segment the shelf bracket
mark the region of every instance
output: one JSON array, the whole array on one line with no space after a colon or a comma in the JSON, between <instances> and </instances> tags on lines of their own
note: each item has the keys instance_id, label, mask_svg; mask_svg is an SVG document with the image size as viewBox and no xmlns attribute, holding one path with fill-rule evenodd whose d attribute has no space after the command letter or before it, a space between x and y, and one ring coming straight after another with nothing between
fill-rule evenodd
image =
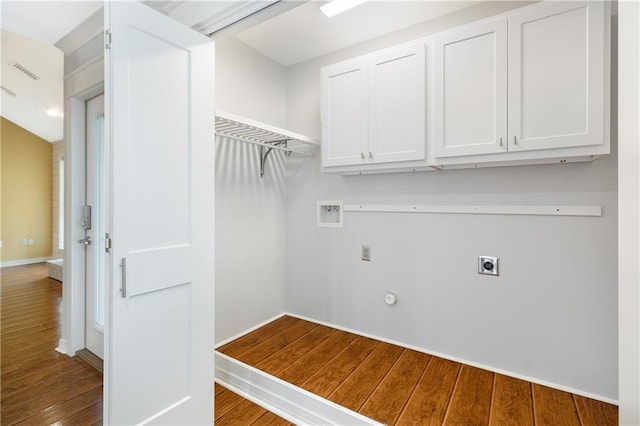
<instances>
[{"instance_id":1,"label":"shelf bracket","mask_svg":"<svg viewBox=\"0 0 640 426\"><path fill-rule=\"evenodd\" d=\"M268 148L261 145L260 148L260 177L263 178L265 170L265 164L267 159L269 155L273 150L273 148ZM287 143L289 139L284 140L269 142L270 145L287 147ZM286 151L286 155L290 155L292 151Z\"/></svg>"}]
</instances>

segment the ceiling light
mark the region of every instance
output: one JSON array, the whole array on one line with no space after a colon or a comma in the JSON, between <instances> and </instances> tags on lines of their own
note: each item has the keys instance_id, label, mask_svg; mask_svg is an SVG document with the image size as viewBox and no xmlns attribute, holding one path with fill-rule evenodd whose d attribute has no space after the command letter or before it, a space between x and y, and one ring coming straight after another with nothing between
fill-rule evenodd
<instances>
[{"instance_id":1,"label":"ceiling light","mask_svg":"<svg viewBox=\"0 0 640 426\"><path fill-rule=\"evenodd\" d=\"M54 108L46 107L45 110L46 114L52 117L62 117L62 113L58 111L58 110Z\"/></svg>"},{"instance_id":2,"label":"ceiling light","mask_svg":"<svg viewBox=\"0 0 640 426\"><path fill-rule=\"evenodd\" d=\"M321 11L328 17L332 17L336 15L359 5L363 3L368 0L334 0L320 7Z\"/></svg>"}]
</instances>

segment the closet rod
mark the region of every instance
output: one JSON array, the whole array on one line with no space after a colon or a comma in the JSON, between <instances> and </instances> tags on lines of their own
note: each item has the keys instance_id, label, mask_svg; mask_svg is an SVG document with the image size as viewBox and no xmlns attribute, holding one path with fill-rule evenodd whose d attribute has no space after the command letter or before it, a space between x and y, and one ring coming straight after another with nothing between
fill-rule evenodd
<instances>
[{"instance_id":1,"label":"closet rod","mask_svg":"<svg viewBox=\"0 0 640 426\"><path fill-rule=\"evenodd\" d=\"M289 153L295 153L301 155L310 157L314 157L314 153L311 153L290 148L274 145L275 142L282 142L281 140L277 141L270 142L264 142L243 138L236 136L232 136L221 133L216 132L216 136L220 137L248 143L266 147L272 149L280 150Z\"/></svg>"}]
</instances>

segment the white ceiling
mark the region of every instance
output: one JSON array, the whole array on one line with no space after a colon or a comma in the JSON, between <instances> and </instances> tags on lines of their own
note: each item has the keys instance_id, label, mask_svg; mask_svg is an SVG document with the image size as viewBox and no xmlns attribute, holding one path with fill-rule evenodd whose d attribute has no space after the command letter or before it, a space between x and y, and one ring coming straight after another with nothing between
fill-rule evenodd
<instances>
[{"instance_id":1,"label":"white ceiling","mask_svg":"<svg viewBox=\"0 0 640 426\"><path fill-rule=\"evenodd\" d=\"M7 89L16 95L12 96L3 89L1 96L0 115L49 142L54 142L63 138L63 120L61 116L53 117L47 115L46 108L53 108L61 112L63 111L63 75L64 55L60 50L47 43L36 41L7 31L1 30L1 46L0 83L2 87ZM22 72L13 67L14 62L19 64L38 77L37 82L28 77Z\"/></svg>"},{"instance_id":2,"label":"white ceiling","mask_svg":"<svg viewBox=\"0 0 640 426\"><path fill-rule=\"evenodd\" d=\"M450 0L436 1L426 0L402 1L394 0L382 1L378 0L368 2L328 19L320 10L321 2L311 1L236 35L242 41L284 66L288 66L327 54L358 43L400 30L453 12L477 3L477 1L456 1Z\"/></svg>"},{"instance_id":3,"label":"white ceiling","mask_svg":"<svg viewBox=\"0 0 640 426\"><path fill-rule=\"evenodd\" d=\"M0 26L2 30L2 42L0 83L17 95L12 97L2 90L0 114L37 135L52 142L63 138L63 121L61 117L50 117L44 112L47 106L63 111L63 54L52 45L103 6L102 0L75 1L14 1L0 0ZM346 47L451 13L475 3L475 1L433 0L415 0L411 1L391 0L374 0L332 18L326 18L318 8L323 2L312 0L238 34L238 38L283 65L288 66L336 51ZM10 66L16 61L41 78L35 83ZM166 8L174 4L187 3L190 11L202 3L191 1L177 1L156 2Z\"/></svg>"},{"instance_id":4,"label":"white ceiling","mask_svg":"<svg viewBox=\"0 0 640 426\"><path fill-rule=\"evenodd\" d=\"M104 3L100 0L78 1L11 1L1 0L0 5L1 22L0 28L52 45L92 14L102 7Z\"/></svg>"},{"instance_id":5,"label":"white ceiling","mask_svg":"<svg viewBox=\"0 0 640 426\"><path fill-rule=\"evenodd\" d=\"M103 1L10 1L0 0L1 53L0 58L0 84L16 95L12 96L2 89L0 109L0 114L6 118L49 142L63 139L63 120L61 116L53 117L46 114L45 109L52 108L63 112L63 78L64 54L54 44L89 16L102 7ZM40 78L36 82L11 66L17 62Z\"/></svg>"}]
</instances>

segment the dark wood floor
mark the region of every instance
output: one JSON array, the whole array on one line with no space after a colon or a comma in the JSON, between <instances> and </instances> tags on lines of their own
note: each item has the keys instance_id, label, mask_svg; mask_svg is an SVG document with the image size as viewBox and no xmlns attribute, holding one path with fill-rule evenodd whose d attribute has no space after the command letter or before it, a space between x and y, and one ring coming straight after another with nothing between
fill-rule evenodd
<instances>
[{"instance_id":1,"label":"dark wood floor","mask_svg":"<svg viewBox=\"0 0 640 426\"><path fill-rule=\"evenodd\" d=\"M284 316L222 347L219 351L286 381L385 424L412 425L592 425L596 426L617 425L618 410L616 406L483 370L364 337L290 317Z\"/></svg>"},{"instance_id":2,"label":"dark wood floor","mask_svg":"<svg viewBox=\"0 0 640 426\"><path fill-rule=\"evenodd\" d=\"M45 264L30 265L1 268L1 280L0 349L1 357L0 380L0 419L2 425L47 425L57 422L61 425L87 425L102 424L102 375L76 356L72 358L55 352L60 336L60 321L62 284L50 278Z\"/></svg>"}]
</instances>

